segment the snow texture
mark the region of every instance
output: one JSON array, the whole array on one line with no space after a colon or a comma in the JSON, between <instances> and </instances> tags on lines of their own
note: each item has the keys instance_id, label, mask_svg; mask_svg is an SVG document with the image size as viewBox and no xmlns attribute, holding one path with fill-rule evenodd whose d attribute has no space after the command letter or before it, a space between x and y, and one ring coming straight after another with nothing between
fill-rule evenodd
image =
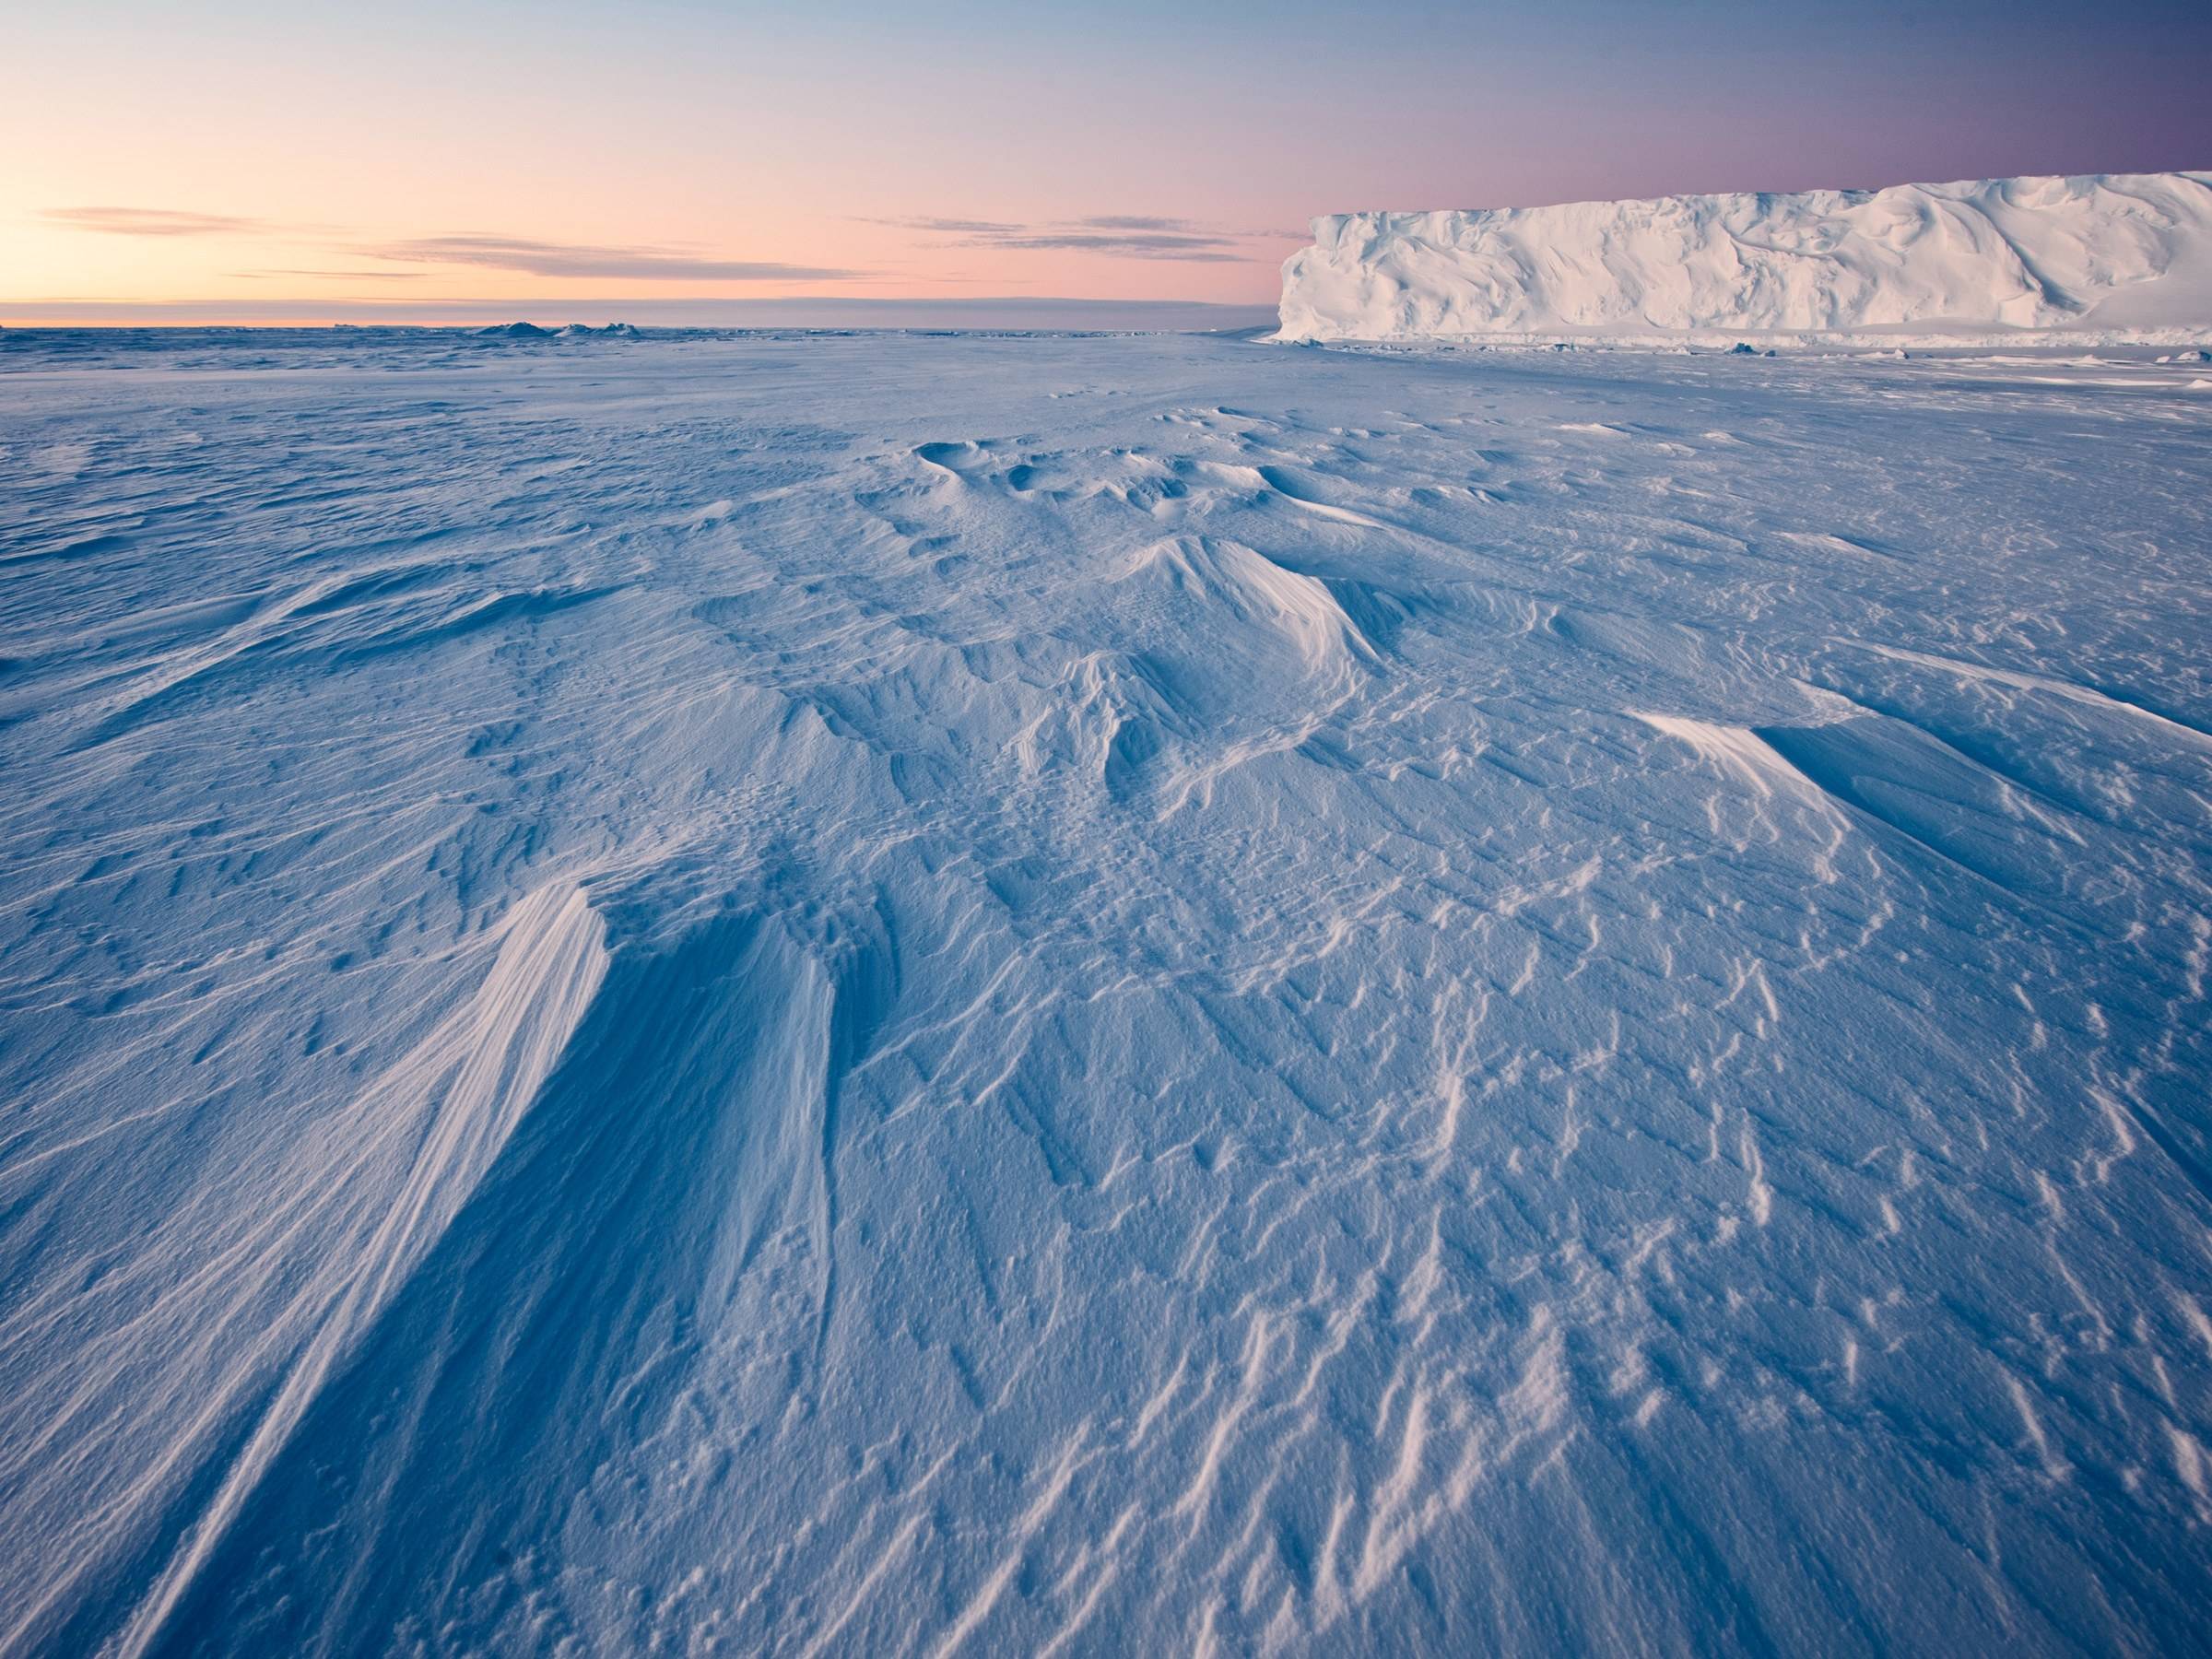
<instances>
[{"instance_id":1,"label":"snow texture","mask_svg":"<svg viewBox=\"0 0 2212 1659\"><path fill-rule=\"evenodd\" d=\"M2212 173L2175 173L2024 178L1854 191L1709 195L1465 211L1352 213L1316 218L1313 243L1285 263L1281 337L1290 341L1595 334L1623 338L1690 333L1783 333L1829 336L1877 329L1926 335L2013 331L2088 333L2107 340L2212 335Z\"/></svg>"},{"instance_id":2,"label":"snow texture","mask_svg":"<svg viewBox=\"0 0 2212 1659\"><path fill-rule=\"evenodd\" d=\"M2200 1644L2212 1543L2212 612L2204 368L2141 354L2004 359L1305 351L1218 338L477 336L353 334L6 336L0 362L0 1646L11 1653L2177 1652Z\"/></svg>"}]
</instances>

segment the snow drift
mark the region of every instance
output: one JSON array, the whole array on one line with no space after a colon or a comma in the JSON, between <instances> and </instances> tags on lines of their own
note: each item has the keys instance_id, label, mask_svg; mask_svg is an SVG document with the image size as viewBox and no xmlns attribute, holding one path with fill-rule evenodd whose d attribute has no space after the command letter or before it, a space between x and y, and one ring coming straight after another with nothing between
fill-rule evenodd
<instances>
[{"instance_id":1,"label":"snow drift","mask_svg":"<svg viewBox=\"0 0 2212 1659\"><path fill-rule=\"evenodd\" d=\"M1285 263L1280 337L1292 341L1576 333L1635 335L1778 332L2092 330L2131 335L2212 329L2212 173L2170 173L2029 178L1787 194L1757 193L1459 211L1352 213L1316 218L1313 243Z\"/></svg>"}]
</instances>

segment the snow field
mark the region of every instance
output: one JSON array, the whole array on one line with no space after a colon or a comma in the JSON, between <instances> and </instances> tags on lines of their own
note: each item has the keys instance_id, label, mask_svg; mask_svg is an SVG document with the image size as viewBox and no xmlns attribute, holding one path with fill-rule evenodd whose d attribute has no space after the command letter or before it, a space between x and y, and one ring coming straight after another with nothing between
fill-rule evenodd
<instances>
[{"instance_id":1,"label":"snow field","mask_svg":"<svg viewBox=\"0 0 2212 1659\"><path fill-rule=\"evenodd\" d=\"M1301 352L1204 337L468 340L367 335L132 346L7 340L0 377L0 1604L7 1649L365 1651L710 1645L771 1653L2186 1647L2212 1546L2212 1172L2204 1107L2212 701L2204 394L2187 364Z\"/></svg>"}]
</instances>

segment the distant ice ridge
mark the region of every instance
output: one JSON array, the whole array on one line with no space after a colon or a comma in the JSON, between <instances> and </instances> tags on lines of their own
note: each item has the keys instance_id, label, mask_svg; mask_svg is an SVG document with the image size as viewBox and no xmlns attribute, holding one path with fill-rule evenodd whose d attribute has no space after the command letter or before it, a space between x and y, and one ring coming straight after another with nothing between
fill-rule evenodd
<instances>
[{"instance_id":1,"label":"distant ice ridge","mask_svg":"<svg viewBox=\"0 0 2212 1659\"><path fill-rule=\"evenodd\" d=\"M1314 219L1314 242L1285 264L1280 337L1286 341L1392 340L1558 334L1685 336L1705 332L1825 335L1924 329L1938 335L2058 330L2137 339L2212 335L2212 172L2026 177L1860 190L1693 195L1522 208L1352 213Z\"/></svg>"}]
</instances>

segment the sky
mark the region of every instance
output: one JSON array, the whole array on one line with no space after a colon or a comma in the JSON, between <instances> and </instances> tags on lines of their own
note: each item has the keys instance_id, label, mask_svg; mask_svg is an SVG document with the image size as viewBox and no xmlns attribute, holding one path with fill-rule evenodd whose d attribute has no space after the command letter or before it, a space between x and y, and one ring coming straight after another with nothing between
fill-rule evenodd
<instances>
[{"instance_id":1,"label":"sky","mask_svg":"<svg viewBox=\"0 0 2212 1659\"><path fill-rule=\"evenodd\" d=\"M1473 207L1711 191L1800 189L2032 173L2212 169L2212 5L2118 0L2112 4L1546 0L1248 4L1140 0L1094 7L970 0L705 4L702 0L389 0L376 7L313 7L268 0L81 0L28 7L7 26L12 67L0 130L0 323L375 320L726 321L799 299L859 316L888 300L968 310L1006 296L1267 306L1313 215L1362 208Z\"/></svg>"}]
</instances>

